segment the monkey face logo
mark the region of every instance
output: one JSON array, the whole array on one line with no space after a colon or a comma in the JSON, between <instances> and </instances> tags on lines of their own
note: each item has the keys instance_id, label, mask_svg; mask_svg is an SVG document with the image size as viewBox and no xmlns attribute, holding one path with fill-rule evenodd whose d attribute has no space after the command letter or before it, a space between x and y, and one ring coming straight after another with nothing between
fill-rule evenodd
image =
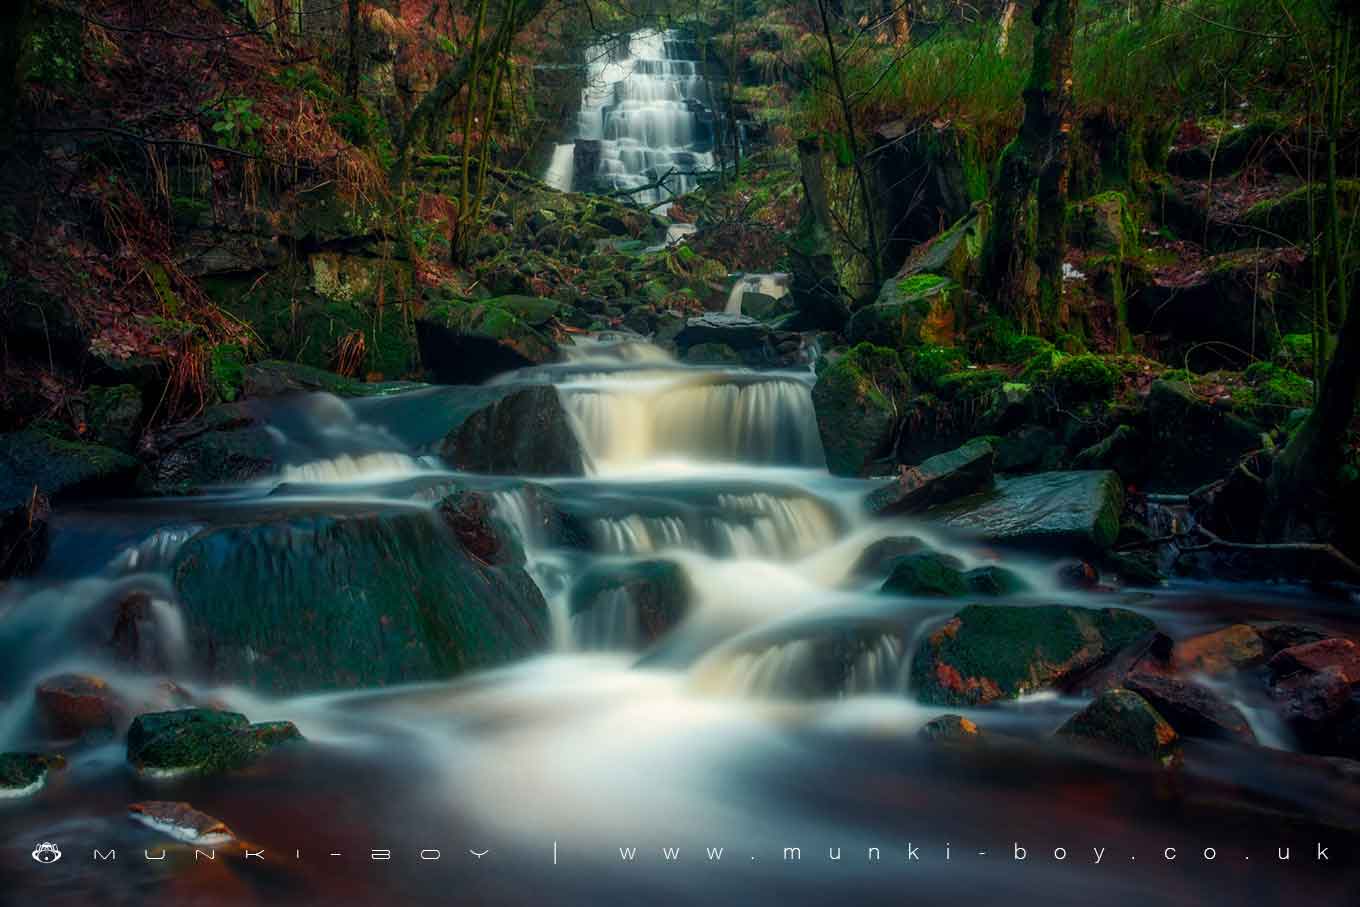
<instances>
[{"instance_id":1,"label":"monkey face logo","mask_svg":"<svg viewBox=\"0 0 1360 907\"><path fill-rule=\"evenodd\" d=\"M46 864L51 864L61 860L62 854L56 844L45 842L36 846L32 854L33 860Z\"/></svg>"}]
</instances>

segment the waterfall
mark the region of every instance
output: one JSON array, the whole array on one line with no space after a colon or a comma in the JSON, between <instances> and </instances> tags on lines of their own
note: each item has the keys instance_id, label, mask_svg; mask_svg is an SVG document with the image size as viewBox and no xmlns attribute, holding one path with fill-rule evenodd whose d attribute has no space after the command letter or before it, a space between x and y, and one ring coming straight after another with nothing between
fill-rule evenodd
<instances>
[{"instance_id":1,"label":"waterfall","mask_svg":"<svg viewBox=\"0 0 1360 907\"><path fill-rule=\"evenodd\" d=\"M714 169L710 86L699 71L696 49L676 31L644 31L587 48L587 85L583 91L573 142L557 145L544 180L557 188L587 190L583 178L606 190L632 189L645 186L672 172L664 188L654 187L633 194L632 201L665 214L665 199L688 192L698 184L697 173Z\"/></svg>"},{"instance_id":2,"label":"waterfall","mask_svg":"<svg viewBox=\"0 0 1360 907\"><path fill-rule=\"evenodd\" d=\"M375 482L407 477L427 471L416 459L408 455L394 452L381 452L357 455L343 454L335 457L296 465L284 466L280 477L286 482L319 483Z\"/></svg>"},{"instance_id":3,"label":"waterfall","mask_svg":"<svg viewBox=\"0 0 1360 907\"><path fill-rule=\"evenodd\" d=\"M742 305L745 293L756 293L776 299L784 297L789 291L789 275L785 273L750 273L738 276L734 282L724 310L727 314L743 314Z\"/></svg>"}]
</instances>

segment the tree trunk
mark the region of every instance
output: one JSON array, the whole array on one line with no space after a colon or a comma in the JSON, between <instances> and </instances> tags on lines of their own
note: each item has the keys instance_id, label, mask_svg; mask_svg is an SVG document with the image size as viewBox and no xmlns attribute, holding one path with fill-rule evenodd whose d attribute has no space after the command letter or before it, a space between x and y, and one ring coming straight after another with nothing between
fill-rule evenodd
<instances>
[{"instance_id":1,"label":"tree trunk","mask_svg":"<svg viewBox=\"0 0 1360 907\"><path fill-rule=\"evenodd\" d=\"M22 59L33 22L33 0L15 0L8 4L0 4L0 148L9 145L13 137L19 97L23 83Z\"/></svg>"},{"instance_id":2,"label":"tree trunk","mask_svg":"<svg viewBox=\"0 0 1360 907\"><path fill-rule=\"evenodd\" d=\"M1026 331L1050 331L1060 308L1062 281L1061 268L1065 247L1066 178L1072 99L1071 66L1076 0L1038 0L1032 17L1035 24L1033 63L1023 95L1026 108L1018 136L1003 150L992 200L992 221L983 250L983 278L988 294L1019 320Z\"/></svg>"},{"instance_id":3,"label":"tree trunk","mask_svg":"<svg viewBox=\"0 0 1360 907\"><path fill-rule=\"evenodd\" d=\"M360 0L348 0L347 43L347 64L345 84L345 92L347 97L353 100L358 98L360 74L359 49L360 17Z\"/></svg>"},{"instance_id":4,"label":"tree trunk","mask_svg":"<svg viewBox=\"0 0 1360 907\"><path fill-rule=\"evenodd\" d=\"M1010 33L1018 6L1017 0L1006 0L1001 16L998 40L998 51L1004 53L1008 46Z\"/></svg>"},{"instance_id":5,"label":"tree trunk","mask_svg":"<svg viewBox=\"0 0 1360 907\"><path fill-rule=\"evenodd\" d=\"M799 223L791 241L792 277L792 294L799 313L799 327L803 329L841 330L848 316L848 309L844 301L832 257L831 220L827 188L824 176L820 141L814 136L797 141L803 192Z\"/></svg>"}]
</instances>

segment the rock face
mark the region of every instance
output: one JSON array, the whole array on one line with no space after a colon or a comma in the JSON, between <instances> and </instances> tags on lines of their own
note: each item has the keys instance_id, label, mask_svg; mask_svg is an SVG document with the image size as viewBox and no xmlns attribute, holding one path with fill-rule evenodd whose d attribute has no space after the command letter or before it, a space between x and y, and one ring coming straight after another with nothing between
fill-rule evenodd
<instances>
[{"instance_id":1,"label":"rock face","mask_svg":"<svg viewBox=\"0 0 1360 907\"><path fill-rule=\"evenodd\" d=\"M1104 693L1062 726L1057 733L1061 736L1092 741L1119 749L1137 756L1168 762L1175 757L1178 735L1170 724L1142 697L1127 690L1112 690Z\"/></svg>"},{"instance_id":2,"label":"rock face","mask_svg":"<svg viewBox=\"0 0 1360 907\"><path fill-rule=\"evenodd\" d=\"M94 493L120 486L131 479L137 468L137 460L119 451L99 445L68 440L42 430L31 429L0 435L0 513L30 504L35 488L42 494L54 499L78 493Z\"/></svg>"},{"instance_id":3,"label":"rock face","mask_svg":"<svg viewBox=\"0 0 1360 907\"><path fill-rule=\"evenodd\" d=\"M1242 713L1205 687L1175 678L1136 671L1125 679L1124 686L1144 699L1166 718L1177 731L1184 736L1231 740L1246 743L1256 743L1256 737Z\"/></svg>"},{"instance_id":4,"label":"rock face","mask_svg":"<svg viewBox=\"0 0 1360 907\"><path fill-rule=\"evenodd\" d=\"M866 500L866 506L874 515L898 515L924 512L930 508L985 489L991 486L996 455L991 443L983 439L977 439L953 451L929 458L916 466L902 471L897 479L872 492Z\"/></svg>"},{"instance_id":5,"label":"rock face","mask_svg":"<svg viewBox=\"0 0 1360 907\"><path fill-rule=\"evenodd\" d=\"M141 453L147 463L139 481L145 491L158 494L182 494L208 485L244 482L269 474L275 467L275 446L264 424L244 404L225 404L209 409L195 419L166 429L147 439Z\"/></svg>"},{"instance_id":6,"label":"rock face","mask_svg":"<svg viewBox=\"0 0 1360 907\"><path fill-rule=\"evenodd\" d=\"M1117 475L1107 471L1072 471L1044 473L996 480L995 489L962 499L934 511L937 518L946 526L980 536L991 542L1025 548L1070 553L1077 551L1099 552L1109 548L1117 538L1124 494Z\"/></svg>"},{"instance_id":7,"label":"rock face","mask_svg":"<svg viewBox=\"0 0 1360 907\"><path fill-rule=\"evenodd\" d=\"M134 719L127 737L127 760L142 774L153 777L170 777L194 774L216 774L240 769L254 762L278 744L303 739L292 722L249 723L245 716L238 713L203 709L186 709L177 711L143 714Z\"/></svg>"},{"instance_id":8,"label":"rock face","mask_svg":"<svg viewBox=\"0 0 1360 907\"><path fill-rule=\"evenodd\" d=\"M1261 446L1260 428L1227 411L1197 397L1186 384L1158 379L1150 386L1146 408L1146 443L1142 446L1144 474L1148 477L1146 487L1150 491L1190 492L1210 482L1221 478L1249 452Z\"/></svg>"},{"instance_id":9,"label":"rock face","mask_svg":"<svg viewBox=\"0 0 1360 907\"><path fill-rule=\"evenodd\" d=\"M957 311L961 290L952 280L934 275L921 274L907 277L894 277L885 281L874 304L859 309L852 315L846 328L847 339L853 343L868 342L898 349L907 349L926 344L952 346L956 339Z\"/></svg>"},{"instance_id":10,"label":"rock face","mask_svg":"<svg viewBox=\"0 0 1360 907\"><path fill-rule=\"evenodd\" d=\"M65 761L63 757L32 753L0 753L0 799L14 799L30 796L40 791L45 784L50 770L64 767Z\"/></svg>"},{"instance_id":11,"label":"rock face","mask_svg":"<svg viewBox=\"0 0 1360 907\"><path fill-rule=\"evenodd\" d=\"M555 361L560 353L544 330L556 313L558 304L550 300L521 296L505 296L479 302L448 302L434 305L427 314L415 323L422 362L437 382L447 384L478 384L494 376L517 368Z\"/></svg>"},{"instance_id":12,"label":"rock face","mask_svg":"<svg viewBox=\"0 0 1360 907\"><path fill-rule=\"evenodd\" d=\"M500 664L546 647L549 616L542 595L521 566L492 567L471 556L435 514L409 511L382 511L350 517L312 516L212 529L195 535L180 549L171 572L180 597L194 658L214 681L279 692L362 687L447 678L468 670Z\"/></svg>"},{"instance_id":13,"label":"rock face","mask_svg":"<svg viewBox=\"0 0 1360 907\"><path fill-rule=\"evenodd\" d=\"M443 442L441 453L455 468L483 473L531 475L581 475L584 471L584 455L555 388L543 386L503 390L490 387L486 405L473 410L462 423L450 431Z\"/></svg>"},{"instance_id":14,"label":"rock face","mask_svg":"<svg viewBox=\"0 0 1360 907\"><path fill-rule=\"evenodd\" d=\"M812 397L828 468L836 476L863 476L872 471L875 462L891 453L898 419L897 395L908 385L896 352L862 343L825 367L813 389Z\"/></svg>"},{"instance_id":15,"label":"rock face","mask_svg":"<svg viewBox=\"0 0 1360 907\"><path fill-rule=\"evenodd\" d=\"M149 801L129 805L128 810L130 818L159 832L167 834L183 842L196 845L213 846L227 844L235 840L235 835L223 821L196 810L187 802Z\"/></svg>"},{"instance_id":16,"label":"rock face","mask_svg":"<svg viewBox=\"0 0 1360 907\"><path fill-rule=\"evenodd\" d=\"M571 611L574 621L594 621L596 625L621 617L623 623L634 631L633 642L646 646L661 638L683 620L691 605L692 590L683 569L676 563L664 560L634 561L620 567L601 566L589 571L572 590ZM579 641L586 645L612 642L598 634L593 640L588 633ZM631 614L615 615L604 613L613 608L626 608Z\"/></svg>"},{"instance_id":17,"label":"rock face","mask_svg":"<svg viewBox=\"0 0 1360 907\"><path fill-rule=\"evenodd\" d=\"M270 397L293 393L324 392L342 397L363 396L393 391L406 387L416 386L397 382L367 383L299 363L273 360L247 364L243 370L242 389L245 396L255 398Z\"/></svg>"},{"instance_id":18,"label":"rock face","mask_svg":"<svg viewBox=\"0 0 1360 907\"><path fill-rule=\"evenodd\" d=\"M970 605L921 642L911 666L912 688L922 703L949 705L978 705L1050 688L1102 663L1153 629L1152 621L1131 611L1119 609L1098 610L1054 605L1033 607L990 605Z\"/></svg>"}]
</instances>

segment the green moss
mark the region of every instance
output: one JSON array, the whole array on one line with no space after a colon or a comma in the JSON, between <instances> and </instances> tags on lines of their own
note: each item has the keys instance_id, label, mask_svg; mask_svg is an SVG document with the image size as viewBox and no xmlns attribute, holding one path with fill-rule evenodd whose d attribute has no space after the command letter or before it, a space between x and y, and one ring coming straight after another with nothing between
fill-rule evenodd
<instances>
[{"instance_id":1,"label":"green moss","mask_svg":"<svg viewBox=\"0 0 1360 907\"><path fill-rule=\"evenodd\" d=\"M959 371L966 363L966 359L960 350L936 346L924 346L915 351L910 357L909 373L915 384L925 388L935 388L941 378L950 373Z\"/></svg>"},{"instance_id":2,"label":"green moss","mask_svg":"<svg viewBox=\"0 0 1360 907\"><path fill-rule=\"evenodd\" d=\"M295 726L288 722L273 722L251 726L241 714L203 709L190 709L179 711L147 714L138 717L129 731L127 757L139 771L154 775L213 774L240 769L253 762L278 743L302 739Z\"/></svg>"},{"instance_id":3,"label":"green moss","mask_svg":"<svg viewBox=\"0 0 1360 907\"><path fill-rule=\"evenodd\" d=\"M240 393L243 383L243 375L245 363L245 352L239 344L220 344L212 348L210 362L210 370L212 383L220 399L229 402L234 401Z\"/></svg>"},{"instance_id":4,"label":"green moss","mask_svg":"<svg viewBox=\"0 0 1360 907\"><path fill-rule=\"evenodd\" d=\"M1007 381L1008 375L1004 369L974 368L954 372L941 376L935 383L935 387L942 399L960 401L977 400L987 396L990 392L999 388Z\"/></svg>"},{"instance_id":5,"label":"green moss","mask_svg":"<svg viewBox=\"0 0 1360 907\"><path fill-rule=\"evenodd\" d=\"M894 562L891 574L880 589L887 593L915 597L960 597L968 593L968 586L962 571L962 562L954 557L936 552L922 552L901 557Z\"/></svg>"},{"instance_id":6,"label":"green moss","mask_svg":"<svg viewBox=\"0 0 1360 907\"><path fill-rule=\"evenodd\" d=\"M1240 219L1247 226L1268 232L1294 242L1307 242L1312 236L1309 221L1310 196L1314 214L1315 226L1320 229L1327 206L1327 192L1325 183L1318 182L1295 190L1279 198L1262 201L1247 210ZM1344 230L1360 204L1360 180L1344 179L1338 181L1338 198Z\"/></svg>"},{"instance_id":7,"label":"green moss","mask_svg":"<svg viewBox=\"0 0 1360 907\"><path fill-rule=\"evenodd\" d=\"M899 281L897 285L898 292L904 297L913 297L925 295L950 283L948 278L933 274L922 273L910 276Z\"/></svg>"},{"instance_id":8,"label":"green moss","mask_svg":"<svg viewBox=\"0 0 1360 907\"><path fill-rule=\"evenodd\" d=\"M1109 399L1113 394L1120 378L1119 372L1098 355L1083 354L1063 358L1052 371L1051 381L1057 394L1066 402L1090 402Z\"/></svg>"}]
</instances>

